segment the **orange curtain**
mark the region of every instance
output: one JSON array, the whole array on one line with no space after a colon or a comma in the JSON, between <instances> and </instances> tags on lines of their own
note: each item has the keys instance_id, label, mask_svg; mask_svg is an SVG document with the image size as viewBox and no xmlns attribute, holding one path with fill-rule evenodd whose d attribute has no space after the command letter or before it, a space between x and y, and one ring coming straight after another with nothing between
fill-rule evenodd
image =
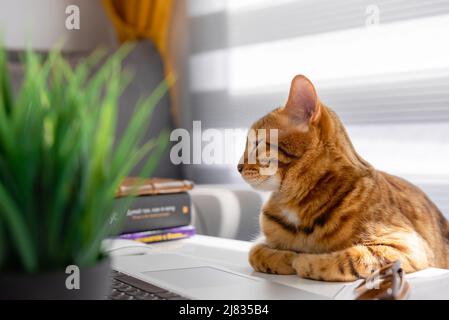
<instances>
[{"instance_id":1,"label":"orange curtain","mask_svg":"<svg viewBox=\"0 0 449 320\"><path fill-rule=\"evenodd\" d=\"M168 47L168 37L169 27L173 2L170 0L103 0L103 4L117 31L118 37L121 42L143 39L148 39L152 41L158 50L164 62L165 71L167 76L171 75L172 68L169 60Z\"/></svg>"}]
</instances>

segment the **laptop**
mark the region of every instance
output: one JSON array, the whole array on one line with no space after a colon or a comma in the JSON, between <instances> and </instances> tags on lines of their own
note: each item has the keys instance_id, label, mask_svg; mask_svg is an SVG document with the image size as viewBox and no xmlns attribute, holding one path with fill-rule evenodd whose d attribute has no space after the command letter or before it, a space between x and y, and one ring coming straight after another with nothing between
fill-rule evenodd
<instances>
[{"instance_id":1,"label":"laptop","mask_svg":"<svg viewBox=\"0 0 449 320\"><path fill-rule=\"evenodd\" d=\"M231 299L258 300L329 299L327 297L267 280L242 274L187 256L175 253L150 252L145 254L133 255L113 256L112 264L113 268L112 292L108 298L115 300L131 300L135 299L146 300L227 300Z\"/></svg>"}]
</instances>

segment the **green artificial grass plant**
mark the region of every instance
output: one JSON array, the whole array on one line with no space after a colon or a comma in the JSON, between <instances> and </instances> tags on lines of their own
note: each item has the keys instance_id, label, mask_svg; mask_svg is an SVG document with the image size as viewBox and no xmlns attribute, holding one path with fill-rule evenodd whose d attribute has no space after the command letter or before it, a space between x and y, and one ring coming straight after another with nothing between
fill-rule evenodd
<instances>
[{"instance_id":1,"label":"green artificial grass plant","mask_svg":"<svg viewBox=\"0 0 449 320\"><path fill-rule=\"evenodd\" d=\"M116 125L118 113L118 99L129 78L121 68L121 62L129 48L123 48L104 62L103 55L96 53L73 68L56 49L45 58L29 50L24 55L24 76L19 93L15 95L10 86L6 52L0 48L0 272L23 272L28 273L62 269L71 263L83 267L92 265L102 259L101 241L113 232L110 221L114 206L114 195L121 181L139 161L151 152L142 173L147 176L155 166L161 153L168 143L168 133L162 132L158 138L148 142L142 141L153 108L167 90L167 81L162 82L149 97L138 104L124 134L116 140ZM98 65L98 72L91 71Z\"/></svg>"}]
</instances>

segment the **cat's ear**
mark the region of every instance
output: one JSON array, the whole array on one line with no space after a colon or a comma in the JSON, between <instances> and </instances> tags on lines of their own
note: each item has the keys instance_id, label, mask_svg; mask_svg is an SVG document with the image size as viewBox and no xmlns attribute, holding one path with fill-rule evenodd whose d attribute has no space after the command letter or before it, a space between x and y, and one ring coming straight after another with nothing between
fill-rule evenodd
<instances>
[{"instance_id":1,"label":"cat's ear","mask_svg":"<svg viewBox=\"0 0 449 320\"><path fill-rule=\"evenodd\" d=\"M303 75L296 75L292 81L289 96L284 111L287 113L288 117L295 121L303 123L316 123L319 119L321 111L321 108L316 91L311 81Z\"/></svg>"}]
</instances>

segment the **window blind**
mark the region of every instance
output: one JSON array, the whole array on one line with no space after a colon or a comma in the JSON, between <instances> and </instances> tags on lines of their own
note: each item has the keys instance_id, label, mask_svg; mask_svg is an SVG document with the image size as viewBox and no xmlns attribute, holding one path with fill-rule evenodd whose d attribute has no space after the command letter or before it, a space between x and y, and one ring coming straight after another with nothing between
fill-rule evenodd
<instances>
[{"instance_id":1,"label":"window blind","mask_svg":"<svg viewBox=\"0 0 449 320\"><path fill-rule=\"evenodd\" d=\"M315 0L284 0L280 1L258 0L189 0L190 55L188 59L189 81L189 98L186 106L192 120L202 120L202 128L246 128L259 117L285 103L291 78L297 74L305 74L313 81L322 101L336 111L344 123L361 154L376 166L424 185L430 190L449 190L449 171L441 164L449 162L449 52L449 0L343 0L337 1ZM199 165L192 169L197 177L211 183L240 181L233 168L206 166ZM443 198L440 191L438 198L441 203ZM430 156L423 156L428 148ZM389 146L385 152L381 145ZM406 161L408 165L400 165L401 161ZM376 147L369 148L374 140Z\"/></svg>"}]
</instances>

